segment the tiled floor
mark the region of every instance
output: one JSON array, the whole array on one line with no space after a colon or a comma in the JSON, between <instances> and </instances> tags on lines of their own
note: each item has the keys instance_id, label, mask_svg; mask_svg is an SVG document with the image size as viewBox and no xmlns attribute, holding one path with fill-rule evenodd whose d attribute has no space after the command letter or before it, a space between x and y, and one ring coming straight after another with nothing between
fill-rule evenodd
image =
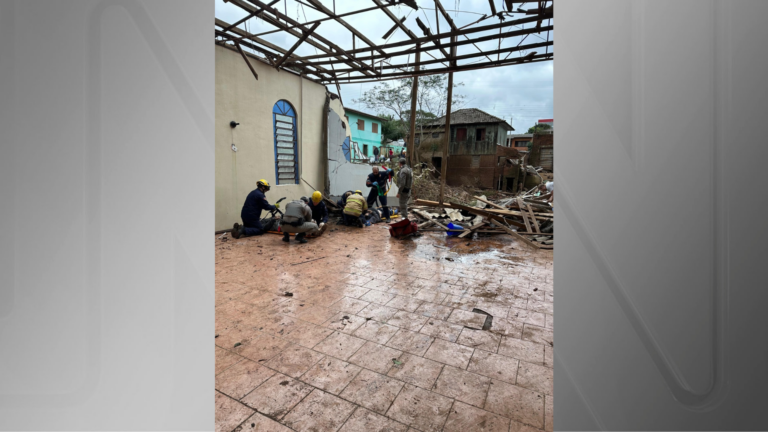
<instances>
[{"instance_id":1,"label":"tiled floor","mask_svg":"<svg viewBox=\"0 0 768 432\"><path fill-rule=\"evenodd\" d=\"M325 235L304 245L283 243L277 234L244 239L216 240L216 432L287 431L462 431L552 431L553 358L553 272L551 251L534 251L506 236L470 241L432 233L402 241L391 239L384 224L362 229L333 226ZM474 307L494 316L489 330L483 330L487 315L473 312Z\"/></svg>"}]
</instances>

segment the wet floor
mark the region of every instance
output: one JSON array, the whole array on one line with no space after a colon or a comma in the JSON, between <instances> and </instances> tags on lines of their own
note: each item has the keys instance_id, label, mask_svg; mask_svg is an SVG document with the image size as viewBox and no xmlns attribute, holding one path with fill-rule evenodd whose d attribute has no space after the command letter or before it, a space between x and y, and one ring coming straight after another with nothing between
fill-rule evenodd
<instances>
[{"instance_id":1,"label":"wet floor","mask_svg":"<svg viewBox=\"0 0 768 432\"><path fill-rule=\"evenodd\" d=\"M384 223L363 229L332 225L325 235L306 244L282 242L279 234L240 239L216 239L216 431L463 431L513 431L552 430L553 257L552 250L535 251L505 235L472 240L447 237L439 232L404 240L391 239Z\"/></svg>"}]
</instances>

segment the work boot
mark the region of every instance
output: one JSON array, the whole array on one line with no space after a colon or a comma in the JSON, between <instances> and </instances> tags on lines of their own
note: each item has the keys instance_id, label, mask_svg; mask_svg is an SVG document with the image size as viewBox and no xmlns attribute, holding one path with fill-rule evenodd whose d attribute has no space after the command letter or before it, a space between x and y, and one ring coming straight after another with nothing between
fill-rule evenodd
<instances>
[{"instance_id":1,"label":"work boot","mask_svg":"<svg viewBox=\"0 0 768 432\"><path fill-rule=\"evenodd\" d=\"M290 240L290 234L288 233L284 233L284 235L282 239L282 241L287 242L291 241Z\"/></svg>"},{"instance_id":2,"label":"work boot","mask_svg":"<svg viewBox=\"0 0 768 432\"><path fill-rule=\"evenodd\" d=\"M305 233L299 233L301 234L297 234L296 239L300 244L304 244L308 242L305 237Z\"/></svg>"},{"instance_id":3,"label":"work boot","mask_svg":"<svg viewBox=\"0 0 768 432\"><path fill-rule=\"evenodd\" d=\"M239 223L235 223L231 232L232 237L236 239L239 239L241 235L241 227Z\"/></svg>"}]
</instances>

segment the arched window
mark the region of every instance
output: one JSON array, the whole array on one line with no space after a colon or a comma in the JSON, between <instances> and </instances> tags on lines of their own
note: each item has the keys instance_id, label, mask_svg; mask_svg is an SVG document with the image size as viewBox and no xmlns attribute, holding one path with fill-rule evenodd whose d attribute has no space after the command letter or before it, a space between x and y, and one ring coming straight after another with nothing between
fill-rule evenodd
<instances>
[{"instance_id":1,"label":"arched window","mask_svg":"<svg viewBox=\"0 0 768 432\"><path fill-rule=\"evenodd\" d=\"M276 184L298 184L299 177L296 118L296 112L290 103L284 100L280 100L273 106L273 115L275 155Z\"/></svg>"}]
</instances>

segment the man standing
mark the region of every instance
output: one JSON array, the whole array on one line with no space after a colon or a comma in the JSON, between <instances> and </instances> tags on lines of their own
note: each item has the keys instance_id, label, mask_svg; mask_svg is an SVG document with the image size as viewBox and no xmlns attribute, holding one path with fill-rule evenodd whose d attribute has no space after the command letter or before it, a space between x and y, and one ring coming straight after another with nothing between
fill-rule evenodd
<instances>
[{"instance_id":1,"label":"man standing","mask_svg":"<svg viewBox=\"0 0 768 432\"><path fill-rule=\"evenodd\" d=\"M373 148L374 162L378 162L379 152L379 148L375 146Z\"/></svg>"},{"instance_id":2,"label":"man standing","mask_svg":"<svg viewBox=\"0 0 768 432\"><path fill-rule=\"evenodd\" d=\"M270 185L266 180L262 179L257 182L257 188L249 193L241 210L241 218L243 222L242 227L239 223L235 223L231 235L237 239L243 236L254 236L263 234L264 230L260 222L262 210L273 211L279 208L279 204L271 205L266 201L265 193L270 190Z\"/></svg>"},{"instance_id":3,"label":"man standing","mask_svg":"<svg viewBox=\"0 0 768 432\"><path fill-rule=\"evenodd\" d=\"M367 176L366 186L371 188L367 200L368 207L372 207L376 203L378 198L379 207L382 207L386 221L390 221L389 209L387 205L386 187L389 176L394 172L390 169L382 170L377 166L372 166L372 173Z\"/></svg>"},{"instance_id":4,"label":"man standing","mask_svg":"<svg viewBox=\"0 0 768 432\"><path fill-rule=\"evenodd\" d=\"M400 213L404 219L408 219L408 210L407 206L410 198L413 179L411 168L406 165L406 158L400 158L399 163L400 169L397 176L397 183L399 190L397 197L399 200L399 209Z\"/></svg>"},{"instance_id":5,"label":"man standing","mask_svg":"<svg viewBox=\"0 0 768 432\"><path fill-rule=\"evenodd\" d=\"M363 223L360 216L369 209L368 208L367 202L363 197L360 191L357 191L347 198L343 213L343 219L346 225L363 227Z\"/></svg>"},{"instance_id":6,"label":"man standing","mask_svg":"<svg viewBox=\"0 0 768 432\"><path fill-rule=\"evenodd\" d=\"M309 199L303 196L300 200L295 200L290 202L286 205L285 212L281 220L280 226L284 236L282 240L285 242L290 242L290 233L296 233L296 240L300 243L307 243L306 234L314 235L319 233L318 225L312 220L312 213L308 205Z\"/></svg>"},{"instance_id":7,"label":"man standing","mask_svg":"<svg viewBox=\"0 0 768 432\"><path fill-rule=\"evenodd\" d=\"M394 153L391 147L389 150L389 159L392 160L394 156Z\"/></svg>"}]
</instances>

